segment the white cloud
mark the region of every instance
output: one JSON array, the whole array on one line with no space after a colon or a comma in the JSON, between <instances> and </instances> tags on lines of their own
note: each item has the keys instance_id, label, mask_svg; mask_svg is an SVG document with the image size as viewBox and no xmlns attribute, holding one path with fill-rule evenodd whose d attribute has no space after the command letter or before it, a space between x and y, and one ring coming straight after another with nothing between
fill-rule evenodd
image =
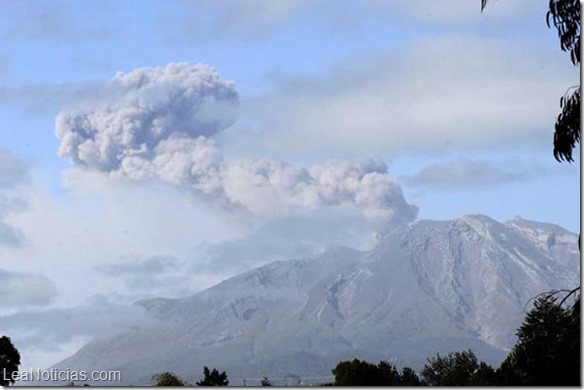
<instances>
[{"instance_id":1,"label":"white cloud","mask_svg":"<svg viewBox=\"0 0 584 390\"><path fill-rule=\"evenodd\" d=\"M394 50L390 55L381 53L345 58L322 75L273 75L274 88L264 96L243 103L239 122L222 136L226 145L238 145L237 149L226 149L226 153L252 149L266 155L331 155L347 157L408 153L418 151L439 151L498 146L502 144L549 143L558 110L558 99L567 87L577 82L577 72L557 48L538 49L536 43L520 39L507 43L477 37L439 36L417 40L404 50Z\"/></svg>"},{"instance_id":2,"label":"white cloud","mask_svg":"<svg viewBox=\"0 0 584 390\"><path fill-rule=\"evenodd\" d=\"M141 315L128 306L136 300L156 296L181 297L210 286L229 274L218 272L198 272L194 266L187 274L183 261L180 269L164 271L160 277L143 277L127 273L121 278L97 272L95 268L115 262L119 267L158 253L168 254L169 258L186 259L201 242L213 243L239 236L246 226L234 218L207 211L190 196L166 186L112 181L96 173L74 171L67 174L67 188L55 194L37 177L20 190L27 193L29 206L11 218L12 226L25 236L27 245L16 249L0 245L0 259L11 266L10 271L0 271L0 333L12 336L23 356L23 363L30 367L45 367L72 354L94 336L116 331L141 321Z\"/></svg>"},{"instance_id":3,"label":"white cloud","mask_svg":"<svg viewBox=\"0 0 584 390\"><path fill-rule=\"evenodd\" d=\"M0 258L12 264L14 272L38 273L49 278L58 286L59 298L54 304L73 306L80 304L90 296L112 290L123 294L127 292L123 283L112 283L112 279L96 272L92 268L118 259L129 258L140 258L161 254L184 259L202 242L212 243L240 236L247 225L237 217L205 209L204 205L193 200L191 196L171 187L125 181L117 182L96 173L74 171L67 174L68 188L57 194L36 180L25 188L28 198L28 208L10 217L11 226L24 234L27 245L16 249L0 245ZM192 275L193 289L202 284L208 286L206 275ZM176 296L180 292L173 290L176 286L169 284L166 289L155 292ZM183 285L180 293L188 292Z\"/></svg>"},{"instance_id":4,"label":"white cloud","mask_svg":"<svg viewBox=\"0 0 584 390\"><path fill-rule=\"evenodd\" d=\"M328 33L354 32L375 24L388 25L398 25L405 20L409 23L478 23L486 21L515 21L520 18L544 15L546 10L546 4L531 0L496 1L492 0L487 12L480 13L480 1L450 0L361 0L340 2L335 0L224 0L220 1L206 0L183 1L175 12L162 16L160 23L167 35L172 30L172 42L182 39L193 41L227 40L240 41L267 40L287 28L300 24L306 29Z\"/></svg>"},{"instance_id":5,"label":"white cloud","mask_svg":"<svg viewBox=\"0 0 584 390\"><path fill-rule=\"evenodd\" d=\"M0 150L0 189L10 189L26 182L29 178L29 167L23 160L7 150Z\"/></svg>"},{"instance_id":6,"label":"white cloud","mask_svg":"<svg viewBox=\"0 0 584 390\"><path fill-rule=\"evenodd\" d=\"M14 225L24 232L30 244L17 252L0 248L0 257L18 265L18 272L24 274L37 273L39 278L26 278L31 282L42 281L49 277L58 289L58 297L48 290L41 294L40 287L18 290L40 305L45 298L48 306L36 310L20 304L0 316L0 330L14 338L27 366L45 367L73 353L94 336L120 330L142 320L141 314L127 307L138 299L160 296L183 297L210 286L245 269L274 260L317 253L328 244L353 244L365 234L370 237L372 230L359 213L334 209L313 214L307 210L297 216L274 220L266 225L249 226L249 221L238 221L237 217L207 212L183 191L164 186L110 179L103 174L73 170L66 174L67 189L61 194L52 193L35 179L26 189L29 194L29 207L14 219ZM104 315L111 319L110 324L103 322Z\"/></svg>"},{"instance_id":7,"label":"white cloud","mask_svg":"<svg viewBox=\"0 0 584 390\"><path fill-rule=\"evenodd\" d=\"M25 239L24 235L20 231L16 229L11 225L4 221L0 220L0 245L2 245L14 248L18 248L23 245Z\"/></svg>"},{"instance_id":8,"label":"white cloud","mask_svg":"<svg viewBox=\"0 0 584 390\"><path fill-rule=\"evenodd\" d=\"M239 34L250 35L261 33L265 30L286 22L297 10L305 4L307 0L280 0L276 1L256 0L227 0L219 2L211 0L203 0L195 2L185 1L186 9L189 13L198 23L194 24L196 29L206 30L217 36L226 36ZM202 18L198 18L197 15L206 15Z\"/></svg>"},{"instance_id":9,"label":"white cloud","mask_svg":"<svg viewBox=\"0 0 584 390\"><path fill-rule=\"evenodd\" d=\"M533 179L545 176L548 174L545 168L532 164L529 167L521 166L515 160L512 166L500 164L492 161L461 158L456 160L441 161L428 165L413 175L402 177L403 182L409 185L444 191L482 188L483 189L490 189L501 185Z\"/></svg>"},{"instance_id":10,"label":"white cloud","mask_svg":"<svg viewBox=\"0 0 584 390\"><path fill-rule=\"evenodd\" d=\"M494 0L490 0L488 6L482 15L480 11L480 1L440 0L429 1L423 0L396 0L389 2L381 0L377 3L394 6L396 6L402 9L403 11L423 20L430 21L443 21L452 23L456 21L467 20L478 22L482 19L498 18L500 19L515 20L526 17L536 17L539 10L539 16L544 15L547 10L547 3L528 0L513 0L509 1L505 0L500 1Z\"/></svg>"},{"instance_id":11,"label":"white cloud","mask_svg":"<svg viewBox=\"0 0 584 390\"><path fill-rule=\"evenodd\" d=\"M93 98L102 97L106 92L100 86L93 83L62 83L58 84L38 83L37 84L17 85L0 85L0 104L7 105L20 109L25 117L43 117L46 115L54 115L59 112L62 108L70 105L80 100L88 100Z\"/></svg>"},{"instance_id":12,"label":"white cloud","mask_svg":"<svg viewBox=\"0 0 584 390\"><path fill-rule=\"evenodd\" d=\"M0 269L0 310L17 309L21 309L28 306L45 306L53 302L57 294L57 290L54 284L47 278L41 275L28 273L16 272Z\"/></svg>"},{"instance_id":13,"label":"white cloud","mask_svg":"<svg viewBox=\"0 0 584 390\"><path fill-rule=\"evenodd\" d=\"M174 298L180 298L188 296L201 289L201 285L203 273L197 268L198 259L194 259L192 269L188 269L188 264L173 256L149 256L145 257L127 256L109 263L95 267L96 271L116 282L116 289L114 295L118 302L122 301L132 303L142 299L159 297ZM226 272L215 272L224 276Z\"/></svg>"},{"instance_id":14,"label":"white cloud","mask_svg":"<svg viewBox=\"0 0 584 390\"><path fill-rule=\"evenodd\" d=\"M22 365L20 369L29 369L47 368L52 364L74 352L86 343L95 337L102 337L115 334L152 320L142 307L116 304L111 302L91 302L75 307L70 307L39 309L26 309L12 314L0 315L1 332L10 336L14 344L21 354Z\"/></svg>"},{"instance_id":15,"label":"white cloud","mask_svg":"<svg viewBox=\"0 0 584 390\"><path fill-rule=\"evenodd\" d=\"M193 254L192 258L197 260L190 263L191 272L199 271L210 272L221 272L227 275L246 271L254 267L260 266L272 261L315 257L329 247L342 245L360 249L368 249L374 241L376 232L363 216L345 209L334 208L321 210L316 213L308 211L300 212L285 217L272 220L257 227L250 229L249 233L240 237L213 243L202 243Z\"/></svg>"},{"instance_id":16,"label":"white cloud","mask_svg":"<svg viewBox=\"0 0 584 390\"><path fill-rule=\"evenodd\" d=\"M79 43L100 41L112 37L117 30L120 24L115 16L103 17L110 11L111 15L113 2L106 0L100 1L98 6L94 2L89 2L83 6L85 12L91 13L94 17L82 21L78 11L66 1L56 1L49 3L37 0L24 0L17 2L0 2L0 11L4 16L4 39L28 41L51 41ZM113 18L115 22L111 23Z\"/></svg>"},{"instance_id":17,"label":"white cloud","mask_svg":"<svg viewBox=\"0 0 584 390\"><path fill-rule=\"evenodd\" d=\"M20 158L8 151L4 150L0 150L0 246L7 246L13 248L19 248L25 243L25 238L21 231L13 226L10 221L11 217L23 211L27 206L26 194L22 191L22 187L29 181L29 166Z\"/></svg>"}]
</instances>

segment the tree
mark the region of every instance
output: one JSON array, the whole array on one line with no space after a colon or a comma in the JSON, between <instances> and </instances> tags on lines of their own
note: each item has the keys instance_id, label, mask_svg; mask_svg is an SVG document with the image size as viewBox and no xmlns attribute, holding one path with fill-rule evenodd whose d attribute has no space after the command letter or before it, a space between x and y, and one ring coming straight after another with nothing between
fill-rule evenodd
<instances>
[{"instance_id":1,"label":"tree","mask_svg":"<svg viewBox=\"0 0 584 390\"><path fill-rule=\"evenodd\" d=\"M270 381L267 377L264 377L261 381L261 386L272 386L271 382Z\"/></svg>"},{"instance_id":2,"label":"tree","mask_svg":"<svg viewBox=\"0 0 584 390\"><path fill-rule=\"evenodd\" d=\"M211 371L205 365L204 370L204 380L196 382L196 386L228 386L229 382L227 376L225 372L219 373L216 368Z\"/></svg>"},{"instance_id":3,"label":"tree","mask_svg":"<svg viewBox=\"0 0 584 390\"><path fill-rule=\"evenodd\" d=\"M180 378L174 374L169 372L164 372L154 376L153 379L154 386L170 386L175 387L190 386L190 384L184 381Z\"/></svg>"},{"instance_id":4,"label":"tree","mask_svg":"<svg viewBox=\"0 0 584 390\"><path fill-rule=\"evenodd\" d=\"M395 366L390 363L381 360L377 367L379 374L380 381L386 386L397 386L401 385L401 377L398 371Z\"/></svg>"},{"instance_id":5,"label":"tree","mask_svg":"<svg viewBox=\"0 0 584 390\"><path fill-rule=\"evenodd\" d=\"M408 367L404 367L402 370L400 377L400 386L420 386L424 385L424 382L420 380L420 379L416 373L412 368Z\"/></svg>"},{"instance_id":6,"label":"tree","mask_svg":"<svg viewBox=\"0 0 584 390\"><path fill-rule=\"evenodd\" d=\"M580 84L569 89L566 93L560 100L560 105L561 111L556 121L554 134L553 151L554 157L560 162L564 161L573 162L573 150L580 141ZM571 61L576 66L580 66L580 7L579 0L549 0L549 9L546 15L546 22L548 27L551 27L550 21L556 27L560 41L560 46L562 51L569 52ZM485 8L489 0L481 0L481 13ZM574 91L569 95L570 90Z\"/></svg>"},{"instance_id":7,"label":"tree","mask_svg":"<svg viewBox=\"0 0 584 390\"><path fill-rule=\"evenodd\" d=\"M466 351L449 353L446 357L441 357L439 353L436 358L428 358L428 362L423 369L421 374L424 381L431 386L473 386L492 385L495 381L495 370L490 366L483 362L479 362L475 354L470 350Z\"/></svg>"},{"instance_id":8,"label":"tree","mask_svg":"<svg viewBox=\"0 0 584 390\"><path fill-rule=\"evenodd\" d=\"M390 363L382 361L377 365L355 359L352 361L341 361L332 371L335 378L334 386L398 386L402 384L402 378L396 368ZM411 371L406 371L406 377L410 380L414 380L408 376L411 375Z\"/></svg>"},{"instance_id":9,"label":"tree","mask_svg":"<svg viewBox=\"0 0 584 390\"><path fill-rule=\"evenodd\" d=\"M18 372L18 368L21 364L19 351L14 346L10 338L6 336L2 336L0 339L0 386L4 387L14 383L13 374Z\"/></svg>"},{"instance_id":10,"label":"tree","mask_svg":"<svg viewBox=\"0 0 584 390\"><path fill-rule=\"evenodd\" d=\"M569 308L565 308L558 304L556 296L552 294L546 294L535 301L534 307L527 315L517 333L518 337L518 342L497 372L500 385L553 386L580 386L580 299L577 297L575 304Z\"/></svg>"}]
</instances>

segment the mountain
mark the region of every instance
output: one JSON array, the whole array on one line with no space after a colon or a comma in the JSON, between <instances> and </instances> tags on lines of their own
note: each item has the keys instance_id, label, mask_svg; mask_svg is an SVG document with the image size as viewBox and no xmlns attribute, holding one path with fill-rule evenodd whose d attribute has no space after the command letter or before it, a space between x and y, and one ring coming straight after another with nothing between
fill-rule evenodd
<instances>
[{"instance_id":1,"label":"mountain","mask_svg":"<svg viewBox=\"0 0 584 390\"><path fill-rule=\"evenodd\" d=\"M502 223L483 215L470 215L451 221L419 221L409 226L397 228L383 235L372 250L364 252L344 247L331 248L316 258L274 262L231 278L195 295L181 299L156 298L136 302L151 314L153 322L112 337L94 340L54 367L75 370L122 370L124 384L148 385L156 372L171 371L190 381L197 380L204 365L227 371L231 384L242 385L241 378L283 377L306 377L330 376L332 368L342 359L363 358L371 361L386 360L420 369L430 355L471 348L483 360L498 365L514 344L516 330L524 318L529 300L539 293L559 288L570 288L579 285L579 254L576 235L555 225L517 219Z\"/></svg>"}]
</instances>

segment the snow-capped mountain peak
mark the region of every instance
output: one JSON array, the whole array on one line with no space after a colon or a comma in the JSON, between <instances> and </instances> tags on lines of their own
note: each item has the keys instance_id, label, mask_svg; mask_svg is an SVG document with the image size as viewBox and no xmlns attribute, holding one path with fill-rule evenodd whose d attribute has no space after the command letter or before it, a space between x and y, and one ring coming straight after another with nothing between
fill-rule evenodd
<instances>
[{"instance_id":1,"label":"snow-capped mountain peak","mask_svg":"<svg viewBox=\"0 0 584 390\"><path fill-rule=\"evenodd\" d=\"M515 341L515 331L525 315L524 308L530 298L543 291L579 285L579 255L576 235L554 225L518 219L502 223L483 215L468 215L452 221L421 221L397 228L379 237L377 244L369 251L363 252L344 247L332 247L316 258L274 262L238 275L204 291L182 299L155 298L139 302L157 321L111 338L93 341L73 356L55 366L75 369L124 369L124 380L131 384L149 384L153 374L168 370L190 379L203 365L220 367L228 372L231 378L294 375L306 376L327 375L339 360L357 358L372 360L386 359L401 365L420 367L428 356L460 349L473 349L481 359L498 364Z\"/></svg>"}]
</instances>

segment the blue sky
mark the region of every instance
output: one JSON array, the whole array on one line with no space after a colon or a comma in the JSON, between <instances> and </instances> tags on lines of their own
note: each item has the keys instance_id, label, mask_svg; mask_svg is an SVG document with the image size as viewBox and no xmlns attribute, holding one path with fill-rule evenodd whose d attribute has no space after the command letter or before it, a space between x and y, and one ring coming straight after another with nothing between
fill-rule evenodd
<instances>
[{"instance_id":1,"label":"blue sky","mask_svg":"<svg viewBox=\"0 0 584 390\"><path fill-rule=\"evenodd\" d=\"M469 213L483 213L503 221L515 216L556 223L575 232L580 230L580 164L559 164L552 158L552 133L561 95L579 80L578 71L560 49L556 31L545 26L546 3L529 0L492 1L482 14L479 0L367 0L338 2L333 0L111 1L5 1L0 1L0 143L6 167L25 166L30 177L4 189L6 197L27 205L17 209L0 205L0 233L4 224L20 234L23 245L0 245L0 268L32 283L42 277L47 289L38 289L40 296L2 315L68 310L82 319L86 309L155 295L178 296L189 294L237 272L272 259L311 254L330 244L367 245L378 225L370 225L371 204L354 203L339 211L335 199L303 208L299 199L280 194L285 203L270 206L291 211L275 217L248 195L228 199L247 210L241 215L194 197L187 189L164 181L110 180L119 172L95 166L82 166L57 153L63 141L54 134L57 114L72 112L82 104L119 105L104 84L118 73L176 63L204 64L215 69L221 80L234 81L239 103L236 122L213 136L214 145L226 161L266 161L270 164L296 164L309 170L328 161L340 162L335 167L377 159L388 166L382 177L402 189L406 203L419 207L418 219L453 219ZM148 292L137 284L94 271L115 262L139 265L153 256L169 256L193 275L187 282L171 271ZM14 330L31 366L49 364L72 352L94 334L68 328L69 335L50 333L55 342L35 350L26 335L48 332L20 323ZM323 224L314 237L290 235L290 226L314 223L316 217ZM241 249L242 261L219 259L217 254L231 252L220 245ZM397 213L407 209L392 203L384 205ZM278 245L267 245L265 232L271 232L270 240ZM340 229L340 222L353 228Z\"/></svg>"},{"instance_id":2,"label":"blue sky","mask_svg":"<svg viewBox=\"0 0 584 390\"><path fill-rule=\"evenodd\" d=\"M274 6L264 7L259 3L219 2L218 6L208 2L153 1L145 4L129 1L68 3L2 2L6 20L1 29L4 48L2 58L4 87L17 91L18 97L7 96L2 107L3 130L0 134L3 147L32 160L58 183L60 172L68 163L54 154L59 142L53 133L53 117L71 96L64 96L88 83L99 83L110 78L118 71L126 71L145 66L160 66L172 62L204 63L216 68L224 79L234 80L244 105L247 98L262 96L284 77L325 77L342 61L375 61L377 55L401 54L423 39L472 37L477 45L483 40L510 52L524 45L534 45L525 50L532 61L541 59L542 75L552 77L559 72L570 72L559 79L577 80L577 72L559 49L555 31L546 28L542 16L546 7L516 0L516 7L494 2L482 15L467 5L454 6L454 11L439 10L453 4L432 8L418 2L409 6L404 2L367 2L343 6L321 1L309 3L283 1ZM465 191L468 197L481 200L482 207L475 209L477 202L450 202L451 194L433 194L431 202L444 205L445 212L421 205L421 217L446 218L477 211L494 214L504 218L517 214L536 219L548 219L576 231L580 217L572 211L579 197L572 191L563 191L578 175L576 165L556 167L549 154L553 118L538 125L543 129L532 134L541 138L536 142L529 140L529 132L517 144L529 144L518 157L538 161L563 176L565 171L572 180L563 177L540 181L539 188L528 182L522 186L508 185L505 192L507 199L520 199L535 190L545 199L563 198L570 192L569 202L556 203L553 212L537 207L521 207L525 202L499 202L480 191ZM424 164L425 155L407 159L413 150L374 151L385 159L395 160L393 175L400 176L400 166ZM503 154L512 159L516 145L506 151L478 144L475 149L448 151L454 155L463 151L471 156ZM546 97L546 101L556 101L567 85L557 82L556 97ZM469 68L466 77L485 77ZM328 158L325 153L313 154L310 159ZM510 121L509 132L515 125ZM405 192L413 191L404 185Z\"/></svg>"}]
</instances>

